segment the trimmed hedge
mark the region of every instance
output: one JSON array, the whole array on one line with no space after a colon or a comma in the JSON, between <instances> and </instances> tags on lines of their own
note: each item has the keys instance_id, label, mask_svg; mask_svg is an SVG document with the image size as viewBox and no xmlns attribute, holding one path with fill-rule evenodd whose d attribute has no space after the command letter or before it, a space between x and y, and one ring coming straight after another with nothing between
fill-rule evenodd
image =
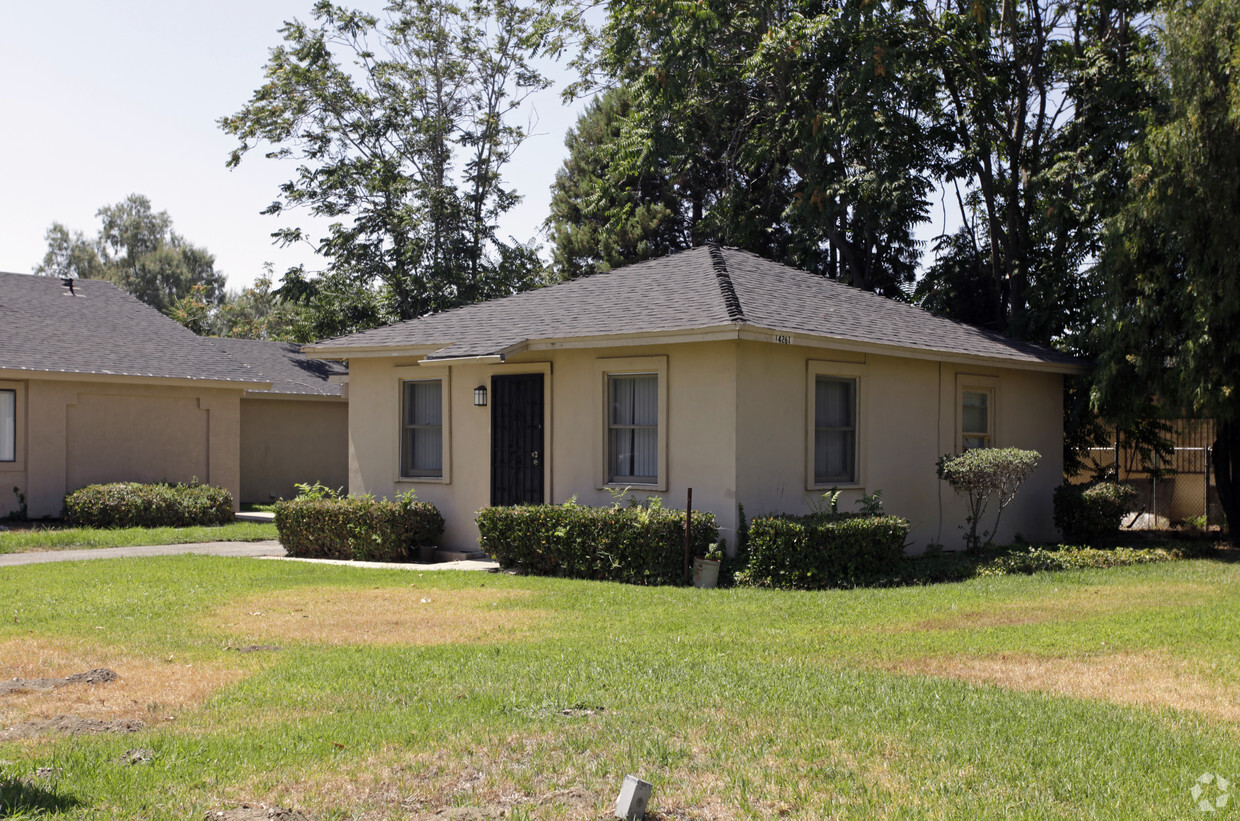
<instances>
[{"instance_id":1,"label":"trimmed hedge","mask_svg":"<svg viewBox=\"0 0 1240 821\"><path fill-rule=\"evenodd\" d=\"M64 502L66 518L74 525L105 529L137 527L182 527L220 525L233 521L233 498L227 489L201 484L167 484L114 483L88 486L67 495Z\"/></svg>"},{"instance_id":2,"label":"trimmed hedge","mask_svg":"<svg viewBox=\"0 0 1240 821\"><path fill-rule=\"evenodd\" d=\"M368 497L347 497L343 498L300 498L275 504L275 521L280 541L290 556L300 557L394 562L411 560L418 545L434 544L444 532L444 520L433 504L399 496L396 501L380 500Z\"/></svg>"},{"instance_id":3,"label":"trimmed hedge","mask_svg":"<svg viewBox=\"0 0 1240 821\"><path fill-rule=\"evenodd\" d=\"M1054 522L1063 533L1066 540L1092 541L1117 536L1124 514L1129 511L1137 495L1135 489L1123 484L1103 482L1089 486L1065 484L1055 489L1053 500Z\"/></svg>"},{"instance_id":4,"label":"trimmed hedge","mask_svg":"<svg viewBox=\"0 0 1240 821\"><path fill-rule=\"evenodd\" d=\"M850 514L825 515L757 517L748 524L748 566L736 576L739 584L783 588L812 589L861 586L878 577L898 574L904 559L904 546L910 523L896 516L869 516Z\"/></svg>"},{"instance_id":5,"label":"trimmed hedge","mask_svg":"<svg viewBox=\"0 0 1240 821\"><path fill-rule=\"evenodd\" d=\"M527 574L616 581L641 585L684 584L684 512L655 506L639 506L596 508L572 503L558 506L540 505L483 508L477 515L481 547L505 568L517 569ZM718 540L718 529L713 513L695 512L692 519L692 551L695 556L704 555Z\"/></svg>"}]
</instances>

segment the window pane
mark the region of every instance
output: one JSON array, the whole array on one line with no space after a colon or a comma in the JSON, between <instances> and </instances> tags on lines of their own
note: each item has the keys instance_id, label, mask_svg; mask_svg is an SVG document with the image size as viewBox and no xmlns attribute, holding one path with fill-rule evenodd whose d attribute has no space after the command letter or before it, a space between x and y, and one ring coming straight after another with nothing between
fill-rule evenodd
<instances>
[{"instance_id":1,"label":"window pane","mask_svg":"<svg viewBox=\"0 0 1240 821\"><path fill-rule=\"evenodd\" d=\"M658 461L657 448L657 428L640 428L632 431L633 435L633 461L632 476L654 481L657 476Z\"/></svg>"},{"instance_id":2,"label":"window pane","mask_svg":"<svg viewBox=\"0 0 1240 821\"><path fill-rule=\"evenodd\" d=\"M411 466L417 474L438 473L442 470L442 429L438 427L413 428L412 435L412 443Z\"/></svg>"},{"instance_id":3,"label":"window pane","mask_svg":"<svg viewBox=\"0 0 1240 821\"><path fill-rule=\"evenodd\" d=\"M632 378L626 377L610 377L611 393L611 415L610 420L612 425L630 425L634 423L633 412L633 405L634 387Z\"/></svg>"},{"instance_id":4,"label":"window pane","mask_svg":"<svg viewBox=\"0 0 1240 821\"><path fill-rule=\"evenodd\" d=\"M962 431L972 433L989 433L989 394L984 392L964 391L962 401Z\"/></svg>"},{"instance_id":5,"label":"window pane","mask_svg":"<svg viewBox=\"0 0 1240 821\"><path fill-rule=\"evenodd\" d=\"M642 375L644 376L628 377L633 386L633 424L642 425L657 426L658 418L657 392L658 380L656 375Z\"/></svg>"},{"instance_id":6,"label":"window pane","mask_svg":"<svg viewBox=\"0 0 1240 821\"><path fill-rule=\"evenodd\" d=\"M989 447L989 438L985 436L972 436L966 435L962 437L962 445L964 450L968 450L980 448L985 448Z\"/></svg>"},{"instance_id":7,"label":"window pane","mask_svg":"<svg viewBox=\"0 0 1240 821\"><path fill-rule=\"evenodd\" d=\"M630 428L622 429L613 429L610 434L610 461L609 478L632 476L634 430Z\"/></svg>"},{"instance_id":8,"label":"window pane","mask_svg":"<svg viewBox=\"0 0 1240 821\"><path fill-rule=\"evenodd\" d=\"M820 378L816 379L815 423L816 427L836 428L841 427L853 427L855 403L853 399L855 382L851 380Z\"/></svg>"},{"instance_id":9,"label":"window pane","mask_svg":"<svg viewBox=\"0 0 1240 821\"><path fill-rule=\"evenodd\" d=\"M405 382L406 396L406 425L442 425L442 383L438 381Z\"/></svg>"},{"instance_id":10,"label":"window pane","mask_svg":"<svg viewBox=\"0 0 1240 821\"><path fill-rule=\"evenodd\" d=\"M16 423L15 414L16 406L15 399L17 394L12 390L0 390L0 461L15 461Z\"/></svg>"},{"instance_id":11,"label":"window pane","mask_svg":"<svg viewBox=\"0 0 1240 821\"><path fill-rule=\"evenodd\" d=\"M815 482L838 481L855 481L855 432L850 430L817 430L815 438Z\"/></svg>"}]
</instances>

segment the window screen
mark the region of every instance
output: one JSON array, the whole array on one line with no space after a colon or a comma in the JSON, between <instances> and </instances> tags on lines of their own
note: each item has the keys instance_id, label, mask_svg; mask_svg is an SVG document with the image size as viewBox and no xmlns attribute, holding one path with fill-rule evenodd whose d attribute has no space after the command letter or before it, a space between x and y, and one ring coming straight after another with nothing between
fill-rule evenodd
<instances>
[{"instance_id":1,"label":"window screen","mask_svg":"<svg viewBox=\"0 0 1240 821\"><path fill-rule=\"evenodd\" d=\"M402 441L401 475L408 477L442 477L443 464L442 403L442 382L437 380L403 382Z\"/></svg>"},{"instance_id":2,"label":"window screen","mask_svg":"<svg viewBox=\"0 0 1240 821\"><path fill-rule=\"evenodd\" d=\"M658 374L609 376L608 480L613 482L657 483L658 473Z\"/></svg>"},{"instance_id":3,"label":"window screen","mask_svg":"<svg viewBox=\"0 0 1240 821\"><path fill-rule=\"evenodd\" d=\"M814 478L816 484L856 481L856 380L824 377L817 377L815 385L815 427Z\"/></svg>"}]
</instances>

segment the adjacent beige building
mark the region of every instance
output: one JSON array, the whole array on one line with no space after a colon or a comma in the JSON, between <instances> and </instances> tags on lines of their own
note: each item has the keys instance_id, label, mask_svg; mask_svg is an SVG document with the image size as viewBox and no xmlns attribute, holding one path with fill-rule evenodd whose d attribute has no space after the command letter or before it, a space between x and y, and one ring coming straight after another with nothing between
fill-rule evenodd
<instances>
[{"instance_id":1,"label":"adjacent beige building","mask_svg":"<svg viewBox=\"0 0 1240 821\"><path fill-rule=\"evenodd\" d=\"M59 517L66 494L91 483L118 481L198 481L227 488L239 504L253 485L256 502L296 481L345 481L347 415L339 384L328 384L342 369L304 359L294 346L203 339L105 281L75 280L71 285L59 279L0 273L0 517L19 510L23 498L30 518ZM281 356L289 359L286 370L302 360L305 385L289 384L295 379L278 366Z\"/></svg>"},{"instance_id":2,"label":"adjacent beige building","mask_svg":"<svg viewBox=\"0 0 1240 821\"><path fill-rule=\"evenodd\" d=\"M1014 446L1039 450L1043 462L1005 514L999 539L1052 540L1051 492L1062 480L1062 378L1082 367L1069 356L985 332L734 249L705 247L582 279L317 344L307 353L349 363L349 491L387 497L409 490L438 506L446 520L444 547L476 549L475 512L486 505L529 502L611 504L618 495L661 498L667 505L681 507L691 487L695 509L713 511L732 545L740 505L747 515L809 511L832 487L843 490L841 509L854 510L861 496L881 490L885 509L912 521L911 550L935 542L958 547L965 507L934 474L937 457L969 447Z\"/></svg>"}]
</instances>

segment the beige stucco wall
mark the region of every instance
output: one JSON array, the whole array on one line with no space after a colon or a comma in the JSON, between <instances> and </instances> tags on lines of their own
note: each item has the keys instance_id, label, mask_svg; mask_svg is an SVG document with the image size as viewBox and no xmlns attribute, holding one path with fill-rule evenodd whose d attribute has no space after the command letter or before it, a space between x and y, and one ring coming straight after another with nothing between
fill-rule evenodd
<instances>
[{"instance_id":1,"label":"beige stucco wall","mask_svg":"<svg viewBox=\"0 0 1240 821\"><path fill-rule=\"evenodd\" d=\"M348 487L348 405L343 399L293 398L262 398L247 396L240 402L240 502L266 504L278 498L293 498L297 493L294 484L319 482L331 488Z\"/></svg>"},{"instance_id":2,"label":"beige stucco wall","mask_svg":"<svg viewBox=\"0 0 1240 821\"><path fill-rule=\"evenodd\" d=\"M807 511L824 489L808 487L808 387L811 372L838 373L860 379L859 461L861 484L845 491L841 507L851 511L862 494L882 489L886 509L912 521L911 548L917 552L936 539L950 548L960 546L964 504L934 475L937 457L958 449L958 394L961 384L980 384L995 391L995 445L1033 448L1044 455L1040 467L1005 513L998 538L1052 539L1051 494L1061 477L1061 375L785 345L734 340L626 348L552 350L523 354L502 364L459 363L419 367L415 359L355 358L350 362L350 492L387 496L410 489L439 507L447 523L443 545L460 548L476 546L475 512L490 501L490 409L473 406L473 389L497 373L546 373L547 502L560 503L573 496L585 504L610 504L614 499L602 482L603 375L613 361L623 370L664 368L667 405L663 437L667 453L660 487L631 489L636 496L660 495L669 506L683 507L687 488L693 487L695 509L714 511L730 544L735 544L736 504L743 503L747 514ZM400 380L445 378L445 473L442 480L398 481Z\"/></svg>"},{"instance_id":3,"label":"beige stucco wall","mask_svg":"<svg viewBox=\"0 0 1240 821\"><path fill-rule=\"evenodd\" d=\"M240 389L78 380L33 379L0 382L0 387L18 387L17 463L0 463L0 516L17 507L12 486L24 489L30 517L59 516L65 494L90 483L113 481L200 481L227 488L239 499Z\"/></svg>"},{"instance_id":4,"label":"beige stucco wall","mask_svg":"<svg viewBox=\"0 0 1240 821\"><path fill-rule=\"evenodd\" d=\"M665 488L632 487L630 492L641 500L652 495L666 498L669 505L683 506L688 487L694 487L694 508L716 512L725 528L735 527L735 357L715 342L673 346L551 351L514 357L504 364L457 363L451 366L418 366L414 360L350 360L350 492L387 496L413 489L420 499L436 503L447 523L443 545L456 548L476 547L475 513L490 502L490 407L474 407L473 392L478 385L489 385L492 374L545 373L545 482L547 502L560 503L574 496L583 504L610 505L614 499L602 479L602 370L617 361L619 370L655 370L661 356L666 362L667 406ZM445 479L399 482L399 384L401 379L446 378ZM630 359L652 357L634 364Z\"/></svg>"},{"instance_id":5,"label":"beige stucco wall","mask_svg":"<svg viewBox=\"0 0 1240 821\"><path fill-rule=\"evenodd\" d=\"M740 438L737 466L738 494L749 516L771 512L807 511L826 489L810 488L807 473L810 369L858 378L860 393L858 444L859 485L843 488L840 509L854 511L861 495L881 490L885 510L911 520L910 549L917 553L936 540L951 549L962 546L963 501L937 479L935 468L938 456L959 451L959 387L978 385L994 389L994 446L1034 449L1043 455L1039 467L1004 513L997 539L1010 542L1017 534L1030 541L1055 539L1050 506L1054 487L1062 481L1062 377L1058 375L843 351L834 351L742 341L739 359L741 389L737 397ZM993 523L993 513L984 519L986 529Z\"/></svg>"}]
</instances>

